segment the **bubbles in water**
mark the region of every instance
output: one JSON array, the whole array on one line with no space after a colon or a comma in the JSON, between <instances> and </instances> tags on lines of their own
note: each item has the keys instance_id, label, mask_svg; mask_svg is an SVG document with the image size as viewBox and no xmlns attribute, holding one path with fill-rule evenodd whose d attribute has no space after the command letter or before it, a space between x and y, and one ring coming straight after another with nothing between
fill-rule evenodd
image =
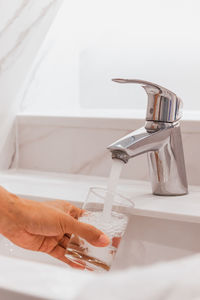
<instances>
[{"instance_id":1,"label":"bubbles in water","mask_svg":"<svg viewBox=\"0 0 200 300\"><path fill-rule=\"evenodd\" d=\"M92 245L85 240L81 238L73 235L67 248L66 256L73 261L75 261L80 264L84 265L92 270L109 270L118 247L122 237L124 234L128 221L128 217L125 215L116 212L112 212L111 216L109 221L102 222L102 212L86 212L88 213L79 218L79 221L90 224L98 228L104 232L108 236L110 240L110 244L106 247L96 247Z\"/></svg>"}]
</instances>

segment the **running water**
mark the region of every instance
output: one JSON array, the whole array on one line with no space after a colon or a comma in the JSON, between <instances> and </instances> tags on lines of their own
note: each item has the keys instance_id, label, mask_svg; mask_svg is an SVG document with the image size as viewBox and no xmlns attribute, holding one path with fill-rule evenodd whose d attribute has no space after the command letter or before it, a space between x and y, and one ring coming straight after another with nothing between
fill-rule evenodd
<instances>
[{"instance_id":1,"label":"running water","mask_svg":"<svg viewBox=\"0 0 200 300\"><path fill-rule=\"evenodd\" d=\"M110 219L111 215L112 206L114 199L114 195L116 191L120 176L124 163L122 160L118 159L113 159L112 161L112 165L107 187L107 192L104 205L103 214L104 221L108 221Z\"/></svg>"},{"instance_id":2,"label":"running water","mask_svg":"<svg viewBox=\"0 0 200 300\"><path fill-rule=\"evenodd\" d=\"M97 247L92 245L85 240L79 237L72 235L72 236L68 244L65 256L72 261L88 270L95 271L102 271L104 270L109 271L112 264L113 259L117 251L120 241L124 234L128 221L128 217L124 214L119 213L111 209L114 201L115 201L115 195L118 183L124 162L117 159L112 159L112 166L110 174L108 181L107 190L105 197L103 211L93 210L91 211L89 210L79 218L79 221L92 225L96 227L103 232L109 237L110 242L108 246L104 247Z\"/></svg>"}]
</instances>

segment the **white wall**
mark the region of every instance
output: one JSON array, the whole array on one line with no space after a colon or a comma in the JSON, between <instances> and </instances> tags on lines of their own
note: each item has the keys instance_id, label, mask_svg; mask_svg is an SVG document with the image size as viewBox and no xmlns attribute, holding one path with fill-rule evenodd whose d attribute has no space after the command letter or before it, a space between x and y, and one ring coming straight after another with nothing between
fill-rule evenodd
<instances>
[{"instance_id":1,"label":"white wall","mask_svg":"<svg viewBox=\"0 0 200 300\"><path fill-rule=\"evenodd\" d=\"M76 110L80 108L119 108L142 109L146 107L146 96L141 88L134 86L123 86L111 83L110 78L117 77L141 78L158 83L176 92L184 101L185 110L200 110L199 91L200 63L200 39L199 35L200 21L199 15L200 5L199 0L170 0L166 1L154 0L123 0L98 0L73 1L65 1L47 37L24 87L21 96L22 100L21 111L33 113L58 113L67 114L69 110Z\"/></svg>"},{"instance_id":2,"label":"white wall","mask_svg":"<svg viewBox=\"0 0 200 300\"><path fill-rule=\"evenodd\" d=\"M61 2L60 0L42 0L38 1L30 0L0 0L0 137L0 168L7 168L11 162L12 155L15 148L14 139L13 123L17 110L18 112L19 103L17 100L17 95L22 84L37 52L52 21Z\"/></svg>"}]
</instances>

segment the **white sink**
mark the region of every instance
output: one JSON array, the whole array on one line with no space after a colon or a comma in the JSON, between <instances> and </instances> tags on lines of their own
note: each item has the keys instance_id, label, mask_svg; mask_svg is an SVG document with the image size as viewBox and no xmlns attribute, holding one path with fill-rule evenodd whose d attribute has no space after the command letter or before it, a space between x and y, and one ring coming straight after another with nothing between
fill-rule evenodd
<instances>
[{"instance_id":1,"label":"white sink","mask_svg":"<svg viewBox=\"0 0 200 300\"><path fill-rule=\"evenodd\" d=\"M119 270L133 266L138 266L151 264L156 262L172 260L200 252L200 241L198 237L200 230L200 223L195 223L179 221L150 217L131 215L127 230L118 250L112 269L113 270ZM0 255L17 258L30 261L34 261L58 266L63 268L67 268L66 264L43 253L26 250L16 246L8 240L2 236L0 236Z\"/></svg>"},{"instance_id":2,"label":"white sink","mask_svg":"<svg viewBox=\"0 0 200 300\"><path fill-rule=\"evenodd\" d=\"M192 255L200 252L200 242L199 238L200 226L200 187L192 187L189 195L181 197L157 197L150 194L150 190L148 184L141 182L123 181L120 188L129 193L135 203L135 207L131 212L130 221L125 235L121 243L112 268L110 272L117 270L119 271L134 266L143 266L162 261L168 261ZM29 296L35 296L31 299L39 299L44 296L47 299L72 299L63 294L64 298L58 296L59 292L64 288L68 290L68 295L74 295L74 290L84 282L94 276L93 272L88 273L80 271L75 271L63 263L43 253L34 252L19 248L1 236L0 237L0 276L4 275L4 281L0 280L0 287L5 289L0 291L0 299L6 300L9 299L23 299L19 293L14 297L12 293L14 293L15 274L11 274L13 282L6 271L7 269L12 273L17 271L13 263L18 265L17 276L27 277L27 287L25 287L23 282L17 281L16 289L24 295L30 290ZM18 173L8 172L0 176L0 184L14 193L24 195L22 196L31 198L32 193L34 199L40 201L56 198L70 200L74 203L81 203L85 197L90 186L105 186L107 180L81 176L58 176L43 174L18 172ZM42 286L37 278L39 275L43 278L44 282L48 287ZM33 292L28 285L32 279L35 283L35 287ZM72 282L76 282L75 287ZM11 285L7 284L12 281ZM71 287L71 294L69 292Z\"/></svg>"},{"instance_id":3,"label":"white sink","mask_svg":"<svg viewBox=\"0 0 200 300\"><path fill-rule=\"evenodd\" d=\"M133 266L148 265L160 261L167 261L191 255L200 252L200 240L197 238L200 231L200 224L196 223L183 222L179 221L165 220L154 218L138 216L131 216L127 231L121 243L113 265L112 270L119 270ZM22 259L23 260L34 261L57 266L64 268L68 268L66 264L43 253L26 250L16 246L5 238L1 236L0 239L0 255Z\"/></svg>"},{"instance_id":4,"label":"white sink","mask_svg":"<svg viewBox=\"0 0 200 300\"><path fill-rule=\"evenodd\" d=\"M0 289L0 299L5 300L43 300L46 298L42 298L40 297L34 296L19 292L12 291L7 289L1 288Z\"/></svg>"}]
</instances>

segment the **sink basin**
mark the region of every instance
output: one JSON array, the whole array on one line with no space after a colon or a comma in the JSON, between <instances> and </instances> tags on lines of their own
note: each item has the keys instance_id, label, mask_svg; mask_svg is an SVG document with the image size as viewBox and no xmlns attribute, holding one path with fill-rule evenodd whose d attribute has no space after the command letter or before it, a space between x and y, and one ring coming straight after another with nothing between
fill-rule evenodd
<instances>
[{"instance_id":1,"label":"sink basin","mask_svg":"<svg viewBox=\"0 0 200 300\"><path fill-rule=\"evenodd\" d=\"M200 191L200 187L192 187L188 195L180 197L157 197L150 194L149 186L143 182L123 181L120 187L135 202L135 207L131 212L130 221L128 225L127 230L120 244L117 254L110 272L119 271L136 266L145 266L163 261L169 261L189 256L200 252L200 242L198 238L200 230L200 204L199 199ZM45 254L26 250L16 246L0 235L0 299L6 300L15 299L23 299L22 295L28 294L27 299L44 299L74 299L70 295L74 295L78 285L83 285L84 281L89 280L94 276L93 272L74 271L67 265ZM106 179L71 175L61 176L42 174L36 174L20 172L16 173L11 172L11 174L4 174L0 177L2 186L14 193L24 197L39 201L59 199L70 199L73 204L80 205L85 198L90 186L105 186ZM68 292L62 294L64 298L61 298L59 293L63 288ZM15 283L15 276L19 277L22 276L22 280ZM18 293L14 297L15 288L17 288ZM31 282L36 286L32 289ZM43 286L39 281L43 280ZM67 293L69 297L65 298Z\"/></svg>"},{"instance_id":2,"label":"sink basin","mask_svg":"<svg viewBox=\"0 0 200 300\"><path fill-rule=\"evenodd\" d=\"M112 270L121 270L133 266L143 266L163 261L169 261L192 255L200 252L200 242L198 238L200 229L200 223L193 223L163 219L132 215L127 231L122 241L112 268Z\"/></svg>"},{"instance_id":3,"label":"sink basin","mask_svg":"<svg viewBox=\"0 0 200 300\"><path fill-rule=\"evenodd\" d=\"M131 215L127 230L122 240L112 267L111 271L121 270L133 266L142 266L152 264L161 261L167 261L191 255L200 252L200 241L197 237L200 231L200 223L195 223L171 220L143 216ZM52 257L42 253L26 250L16 246L8 240L2 236L0 236L0 255L17 258L23 260L33 261L57 266L63 268L69 268L66 264Z\"/></svg>"},{"instance_id":4,"label":"sink basin","mask_svg":"<svg viewBox=\"0 0 200 300\"><path fill-rule=\"evenodd\" d=\"M200 229L200 224L186 222L167 220L141 216L132 215L125 235L121 243L112 268L110 272L122 270L134 266L142 266L155 263L161 261L168 261L188 256L200 252L200 243L198 237ZM78 286L83 285L84 281L89 280L94 276L93 272L74 271L65 264L43 253L34 252L19 248L3 237L1 235L0 240L0 257L1 271L9 270L12 273L17 273L12 275L11 281L15 280L15 276L19 276L17 284L21 275L22 282L17 293L11 286L11 290L0 287L0 299L8 300L17 299L23 300L24 299L37 300L42 299L75 299L69 295L74 295L74 291ZM59 290L64 286L68 293L68 297L66 298L66 294L62 293L65 297L61 298L52 294L52 291L49 291L49 295L45 285L50 285L51 283L55 285L55 289ZM34 282L37 295L32 294L26 294L27 290L23 293L24 286L27 282L29 285ZM41 297L42 287L45 291L45 298ZM40 278L36 279L39 273L43 281L41 286ZM10 280L10 276L6 276L5 282ZM61 274L60 278L57 274L59 268ZM49 278L50 273L56 278ZM73 282L74 284L74 290L72 290ZM4 259L6 264L3 265ZM63 281L65 278L66 282Z\"/></svg>"},{"instance_id":5,"label":"sink basin","mask_svg":"<svg viewBox=\"0 0 200 300\"><path fill-rule=\"evenodd\" d=\"M200 242L198 238L200 227L200 223L193 223L132 215L125 235L121 243L111 270L110 272L122 270L135 266L142 266L152 264L161 261L168 261L188 256L200 252ZM67 290L69 295L62 299L72 299L70 296L75 294L75 290L77 290L78 286L83 285L84 280L90 280L94 273L92 272L74 271L68 266L62 262L55 259L43 253L30 251L17 247L1 235L0 240L0 258L4 257L5 265L3 269L1 261L1 269L5 270L9 269L11 273L17 272L17 276L22 276L21 285L18 292L14 291L12 285L10 290L0 286L0 299L8 300L17 299L38 299L61 299L59 295L59 297L51 294L40 282L40 278L36 279L39 272L43 273L42 277L44 284L49 285L51 280L56 289L61 289L63 285ZM24 285L24 280L27 276L27 283L30 284L31 280L35 283L35 290L37 295L31 294L26 294L27 290L29 292L29 287L23 293ZM49 273L54 273L55 277L54 279L47 277ZM41 297L41 292L44 288L45 298ZM56 273L59 269L62 275L59 277ZM15 281L15 275L12 273L13 280ZM64 277L66 282L62 282ZM10 277L5 279L9 281ZM71 287L71 293L68 292Z\"/></svg>"}]
</instances>

